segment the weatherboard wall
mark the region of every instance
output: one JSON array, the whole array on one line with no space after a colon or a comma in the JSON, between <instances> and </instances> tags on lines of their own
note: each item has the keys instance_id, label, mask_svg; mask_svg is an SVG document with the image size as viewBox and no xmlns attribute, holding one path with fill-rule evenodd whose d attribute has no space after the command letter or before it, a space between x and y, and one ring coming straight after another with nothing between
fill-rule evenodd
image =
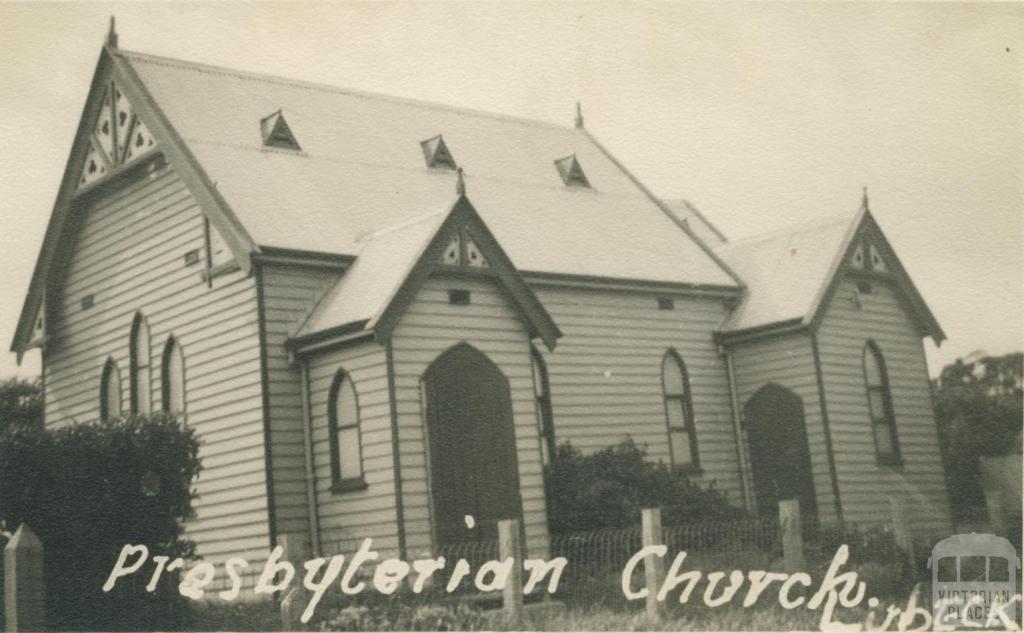
<instances>
[{"instance_id":1,"label":"weatherboard wall","mask_svg":"<svg viewBox=\"0 0 1024 633\"><path fill-rule=\"evenodd\" d=\"M772 383L791 391L802 400L818 517L827 522L835 521L836 515L830 468L827 455L826 439L811 339L805 331L737 344L732 349L737 395L741 415L746 404L760 389ZM749 447L744 429L743 445L746 456L747 476L751 486L751 495L755 494L753 474L750 470Z\"/></svg>"},{"instance_id":2,"label":"weatherboard wall","mask_svg":"<svg viewBox=\"0 0 1024 633\"><path fill-rule=\"evenodd\" d=\"M139 178L114 184L76 212L77 233L64 250L68 257L52 288L48 327L49 339L43 354L46 424L52 426L95 420L99 417L101 371L108 356L118 364L124 412L129 408L129 338L134 315L141 310L150 325L151 395L154 411L161 406L160 360L165 342L173 333L184 352L187 423L199 433L203 469L197 481L196 517L186 523L186 537L197 541L199 554L215 562L237 554L253 561L265 558L269 541L260 376L260 359L256 291L253 279L235 271L215 278L211 288L201 277L202 262L186 266L184 253L204 246L203 218L199 205L172 169L165 166ZM84 310L82 300L92 294L94 305Z\"/></svg>"},{"instance_id":3,"label":"weatherboard wall","mask_svg":"<svg viewBox=\"0 0 1024 633\"><path fill-rule=\"evenodd\" d=\"M893 283L877 279L871 280L871 294L858 291L855 278L847 277L840 282L828 305L820 326L818 337L824 383L826 388L839 484L845 520L857 523L875 523L891 521L888 499L897 496L906 505L916 530L936 532L949 529L950 524L949 505L932 405L921 332L900 300ZM862 360L864 347L868 340L874 340L883 354L888 371L896 428L903 464L899 466L884 465L877 462L866 391ZM861 307L857 307L856 296L860 297Z\"/></svg>"},{"instance_id":4,"label":"weatherboard wall","mask_svg":"<svg viewBox=\"0 0 1024 633\"><path fill-rule=\"evenodd\" d=\"M297 534L306 539L309 533L309 519L306 484L305 445L301 399L302 395L299 365L290 358L285 342L298 328L317 302L342 274L338 269L304 265L260 262L259 267L264 335L271 464L272 468L275 529L276 534Z\"/></svg>"},{"instance_id":5,"label":"weatherboard wall","mask_svg":"<svg viewBox=\"0 0 1024 633\"><path fill-rule=\"evenodd\" d=\"M398 555L398 523L394 479L391 422L386 353L385 347L371 340L356 345L331 349L312 355L308 360L310 409L313 428L313 453L316 488L316 505L323 553L352 553L364 538L372 538L375 551L390 555ZM344 371L352 381L358 404L362 469L367 488L360 490L332 491L328 407L331 385L339 371Z\"/></svg>"},{"instance_id":6,"label":"weatherboard wall","mask_svg":"<svg viewBox=\"0 0 1024 633\"><path fill-rule=\"evenodd\" d=\"M427 280L401 317L392 334L392 346L401 461L403 511L408 555L414 557L430 552L433 544L428 476L429 462L420 380L428 366L447 349L461 342L469 343L495 363L509 381L527 551L532 556L545 556L549 546L543 482L541 448L533 386L529 338L525 324L493 281L484 279L436 277ZM448 298L448 289L470 290L470 305L451 305Z\"/></svg>"},{"instance_id":7,"label":"weatherboard wall","mask_svg":"<svg viewBox=\"0 0 1024 633\"><path fill-rule=\"evenodd\" d=\"M553 353L539 347L548 369L556 440L590 452L619 443L627 437L646 448L650 460L671 461L661 374L662 361L668 349L675 349L684 362L689 375L701 471L692 476L693 481L714 486L726 494L731 504L742 506L738 461L725 364L712 335L728 312L722 298L547 286L534 282L534 289L564 335ZM659 310L658 297L674 299L674 309Z\"/></svg>"}]
</instances>

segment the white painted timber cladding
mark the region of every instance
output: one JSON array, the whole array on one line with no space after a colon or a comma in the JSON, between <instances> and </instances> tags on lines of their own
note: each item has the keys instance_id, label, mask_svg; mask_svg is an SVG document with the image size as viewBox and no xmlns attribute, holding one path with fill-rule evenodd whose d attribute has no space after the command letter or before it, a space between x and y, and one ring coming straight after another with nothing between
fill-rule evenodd
<instances>
[{"instance_id":1,"label":"white painted timber cladding","mask_svg":"<svg viewBox=\"0 0 1024 633\"><path fill-rule=\"evenodd\" d=\"M447 279L434 277L425 282L395 328L392 337L399 430L404 512L408 555L413 558L430 552L432 545L428 475L428 458L421 398L421 377L429 365L445 350L463 341L477 348L501 369L510 384L527 551L530 556L546 556L549 547L543 481L541 449L533 387L529 337L524 323L493 282L473 279ZM447 289L465 289L471 291L471 303L467 305L450 305Z\"/></svg>"},{"instance_id":2,"label":"white painted timber cladding","mask_svg":"<svg viewBox=\"0 0 1024 633\"><path fill-rule=\"evenodd\" d=\"M398 538L386 355L384 347L372 340L353 347L328 350L309 359L309 373L316 481L316 492L322 547L325 554L352 553L364 538L372 538L375 550L387 556L398 555ZM331 384L338 370L344 370L351 378L358 402L363 474L368 485L367 489L335 493L331 491L331 459L328 438L328 398Z\"/></svg>"},{"instance_id":3,"label":"white painted timber cladding","mask_svg":"<svg viewBox=\"0 0 1024 633\"><path fill-rule=\"evenodd\" d=\"M668 434L661 379L662 360L668 348L675 348L685 363L689 374L698 447L702 473L690 478L697 483L713 485L726 494L731 504L742 507L736 448L725 363L711 335L727 314L722 300L675 295L675 310L659 310L657 298L664 295L546 287L537 284L534 289L563 334L553 354L541 348L548 369L557 444L567 441L585 451L595 451L617 443L629 435L637 444L646 446L651 460L669 461Z\"/></svg>"},{"instance_id":4,"label":"white painted timber cladding","mask_svg":"<svg viewBox=\"0 0 1024 633\"><path fill-rule=\"evenodd\" d=\"M770 383L774 383L791 391L802 398L818 515L823 521L832 522L836 519L834 496L831 481L811 339L807 333L797 333L743 344L733 350L737 392L741 416L747 402L760 388ZM744 432L744 448L748 455L747 462L749 470L749 446ZM752 496L754 492L752 474L748 474L750 478Z\"/></svg>"},{"instance_id":5,"label":"white painted timber cladding","mask_svg":"<svg viewBox=\"0 0 1024 633\"><path fill-rule=\"evenodd\" d=\"M914 517L914 528L923 532L939 532L950 528L949 505L930 394L930 390L921 334L889 283L873 281L873 293L861 295L863 308L858 309L852 299L857 290L855 280L843 279L831 301L821 323L818 338L845 520L860 523L887 522L891 520L888 498L898 495L908 506L908 516ZM875 340L885 359L888 370L897 434L904 465L900 468L878 465L871 427L862 364L863 347L868 339Z\"/></svg>"},{"instance_id":6,"label":"white painted timber cladding","mask_svg":"<svg viewBox=\"0 0 1024 633\"><path fill-rule=\"evenodd\" d=\"M290 362L285 342L309 313L317 301L337 280L341 273L335 270L293 265L260 264L261 270L270 420L271 454L276 534L295 534L308 541L309 529L305 472L305 455L299 366Z\"/></svg>"},{"instance_id":7,"label":"white painted timber cladding","mask_svg":"<svg viewBox=\"0 0 1024 633\"><path fill-rule=\"evenodd\" d=\"M133 316L139 309L146 315L151 333L151 391L154 410L160 409L160 362L164 344L172 332L180 342L185 358L187 423L196 429L202 444L203 470L197 482L196 518L186 523L186 537L196 540L199 554L215 563L235 554L256 562L265 558L269 547L256 296L254 281L236 272L216 278L211 289L200 277L202 263L185 267L183 256L187 251L204 247L203 222L200 208L173 170L165 167L144 178L122 186L79 211L85 215L56 290L58 309L50 311L50 339L44 352L45 408L47 426L89 421L98 418L100 374L106 357L112 356L120 369L123 409L129 410L129 338ZM84 311L80 305L83 295L94 294L95 306Z\"/></svg>"}]
</instances>

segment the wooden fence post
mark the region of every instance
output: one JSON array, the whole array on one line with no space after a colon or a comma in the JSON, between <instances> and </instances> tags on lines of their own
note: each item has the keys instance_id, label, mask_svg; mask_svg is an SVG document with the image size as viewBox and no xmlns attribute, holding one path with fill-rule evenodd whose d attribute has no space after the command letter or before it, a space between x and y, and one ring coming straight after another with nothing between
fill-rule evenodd
<instances>
[{"instance_id":1,"label":"wooden fence post","mask_svg":"<svg viewBox=\"0 0 1024 633\"><path fill-rule=\"evenodd\" d=\"M308 593L304 585L303 580L305 571L303 562L308 557L308 537L301 534L292 533L277 535L277 545L282 547L283 551L281 560L290 562L295 567L295 575L286 592L281 599L280 608L281 621L283 630L290 631L305 628L301 621L301 615L308 600Z\"/></svg>"},{"instance_id":2,"label":"wooden fence post","mask_svg":"<svg viewBox=\"0 0 1024 633\"><path fill-rule=\"evenodd\" d=\"M27 524L21 524L4 549L4 594L5 630L9 632L45 630L45 604L42 543Z\"/></svg>"},{"instance_id":3,"label":"wooden fence post","mask_svg":"<svg viewBox=\"0 0 1024 633\"><path fill-rule=\"evenodd\" d=\"M894 537L896 544L904 550L908 558L908 564L912 569L916 562L913 537L910 531L910 526L906 511L906 503L901 497L890 497L889 500L893 525Z\"/></svg>"},{"instance_id":4,"label":"wooden fence post","mask_svg":"<svg viewBox=\"0 0 1024 633\"><path fill-rule=\"evenodd\" d=\"M524 552L519 519L508 519L498 521L499 551L499 560L512 559L512 565L508 580L503 590L503 609L509 624L518 627L521 622L523 607L523 569Z\"/></svg>"},{"instance_id":5,"label":"wooden fence post","mask_svg":"<svg viewBox=\"0 0 1024 633\"><path fill-rule=\"evenodd\" d=\"M802 528L799 502L796 498L779 501L779 515L784 567L786 571L791 572L803 571L804 565L804 556L802 538Z\"/></svg>"},{"instance_id":6,"label":"wooden fence post","mask_svg":"<svg viewBox=\"0 0 1024 633\"><path fill-rule=\"evenodd\" d=\"M661 604L656 598L665 576L664 557L650 555L644 558L644 565L646 585L648 592L646 599L646 611L649 619L653 622L659 621L661 616ZM642 546L646 547L664 544L660 508L642 509Z\"/></svg>"}]
</instances>

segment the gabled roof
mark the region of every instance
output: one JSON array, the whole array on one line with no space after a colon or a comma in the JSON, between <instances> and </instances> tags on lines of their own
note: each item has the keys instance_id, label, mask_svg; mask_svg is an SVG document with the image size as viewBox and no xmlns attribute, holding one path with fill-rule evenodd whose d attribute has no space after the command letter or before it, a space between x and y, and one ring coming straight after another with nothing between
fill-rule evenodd
<instances>
[{"instance_id":1,"label":"gabled roof","mask_svg":"<svg viewBox=\"0 0 1024 633\"><path fill-rule=\"evenodd\" d=\"M667 199L662 201L679 221L684 221L695 234L708 245L714 247L729 241L727 237L695 206L685 199Z\"/></svg>"},{"instance_id":2,"label":"gabled roof","mask_svg":"<svg viewBox=\"0 0 1024 633\"><path fill-rule=\"evenodd\" d=\"M93 145L93 129L104 105L102 101L112 81L126 96L157 147L150 152L151 156L158 155L168 162L186 183L207 216L227 242L243 271L250 270L249 254L259 250L180 138L115 48L117 36L112 36L102 49L79 122L36 263L10 350L17 352L19 361L26 350L32 346L32 331L46 298L48 279L67 252L63 252L75 230L76 220L74 210L103 185L103 181L82 185L80 177ZM141 161L111 170L108 180L138 167Z\"/></svg>"},{"instance_id":3,"label":"gabled roof","mask_svg":"<svg viewBox=\"0 0 1024 633\"><path fill-rule=\"evenodd\" d=\"M836 287L850 264L851 256L862 243L861 238L868 235L890 265L887 275L893 280L923 330L939 344L945 335L865 204L852 216L840 216L745 239L718 244L714 250L746 281L747 287L743 301L721 328L723 334L736 334L783 324L800 327L816 327Z\"/></svg>"},{"instance_id":4,"label":"gabled roof","mask_svg":"<svg viewBox=\"0 0 1024 633\"><path fill-rule=\"evenodd\" d=\"M121 50L117 55L133 70L258 245L351 255L359 250L358 237L442 206L450 199L453 174L425 167L420 141L440 135L465 171L477 210L521 270L736 288L738 284L696 241L676 227L673 220L582 130L543 123L155 57ZM287 113L289 126L302 145L302 155L264 148L259 135L258 120L278 108ZM592 189L566 188L552 162L573 153L585 167ZM578 226L588 226L587 240L578 239Z\"/></svg>"},{"instance_id":5,"label":"gabled roof","mask_svg":"<svg viewBox=\"0 0 1024 633\"><path fill-rule=\"evenodd\" d=\"M112 78L127 95L158 146L155 150L181 176L245 273L262 247L350 256L359 251L359 237L443 206L449 198L452 174L424 167L418 141L442 133L474 183L474 199L505 248L523 270L600 279L638 280L698 287L736 289L743 284L685 225L678 231L678 220L585 130L162 58L117 49L114 34L103 48L11 348L20 354L30 347L31 330L43 303L47 282L72 227L66 221L72 208L86 197L75 191L106 82ZM302 152L265 147L260 121L275 112L287 112L289 131L302 140ZM592 189L566 188L551 161L572 153L585 163ZM576 226L588 226L587 240L578 239Z\"/></svg>"},{"instance_id":6,"label":"gabled roof","mask_svg":"<svg viewBox=\"0 0 1024 633\"><path fill-rule=\"evenodd\" d=\"M363 239L355 262L317 304L289 342L292 349L300 349L305 345L341 333L347 336L372 331L380 340L386 340L406 307L424 281L437 270L460 270L442 263L453 235L471 236L473 246L487 264L486 268L462 267L461 272L473 272L496 282L523 318L532 336L539 336L551 350L561 334L550 315L520 276L510 260L466 197L461 194L450 210L418 217L370 235Z\"/></svg>"}]
</instances>

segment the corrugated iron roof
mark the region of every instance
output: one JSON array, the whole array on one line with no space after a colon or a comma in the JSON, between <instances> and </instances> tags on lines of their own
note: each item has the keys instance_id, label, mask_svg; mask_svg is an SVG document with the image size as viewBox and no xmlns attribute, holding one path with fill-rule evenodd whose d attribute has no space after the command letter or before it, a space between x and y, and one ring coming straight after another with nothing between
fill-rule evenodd
<instances>
[{"instance_id":1,"label":"corrugated iron roof","mask_svg":"<svg viewBox=\"0 0 1024 633\"><path fill-rule=\"evenodd\" d=\"M834 264L862 215L858 214L834 217L811 224L790 227L767 234L720 244L714 250L747 284L747 297L724 327L723 331L738 331L807 317L815 307L819 296L834 274Z\"/></svg>"},{"instance_id":2,"label":"corrugated iron roof","mask_svg":"<svg viewBox=\"0 0 1024 633\"><path fill-rule=\"evenodd\" d=\"M130 65L257 245L357 255L360 236L444 206L452 199L456 176L449 170L432 170L426 166L419 142L442 133L455 161L464 168L467 189L483 219L519 270L733 287L737 284L724 269L670 219L582 130L437 105L120 51ZM259 121L280 108L303 152L264 148ZM593 189L565 187L553 161L575 153Z\"/></svg>"},{"instance_id":3,"label":"corrugated iron roof","mask_svg":"<svg viewBox=\"0 0 1024 633\"><path fill-rule=\"evenodd\" d=\"M318 303L294 336L299 337L331 328L365 320L367 329L372 329L376 321L394 296L420 257L446 216L447 212L438 212L407 221L400 225L369 235L361 241L358 256L352 266Z\"/></svg>"},{"instance_id":4,"label":"corrugated iron roof","mask_svg":"<svg viewBox=\"0 0 1024 633\"><path fill-rule=\"evenodd\" d=\"M728 241L727 237L695 206L687 200L681 199L665 199L664 203L678 219L685 221L694 233L709 246L714 247Z\"/></svg>"}]
</instances>

